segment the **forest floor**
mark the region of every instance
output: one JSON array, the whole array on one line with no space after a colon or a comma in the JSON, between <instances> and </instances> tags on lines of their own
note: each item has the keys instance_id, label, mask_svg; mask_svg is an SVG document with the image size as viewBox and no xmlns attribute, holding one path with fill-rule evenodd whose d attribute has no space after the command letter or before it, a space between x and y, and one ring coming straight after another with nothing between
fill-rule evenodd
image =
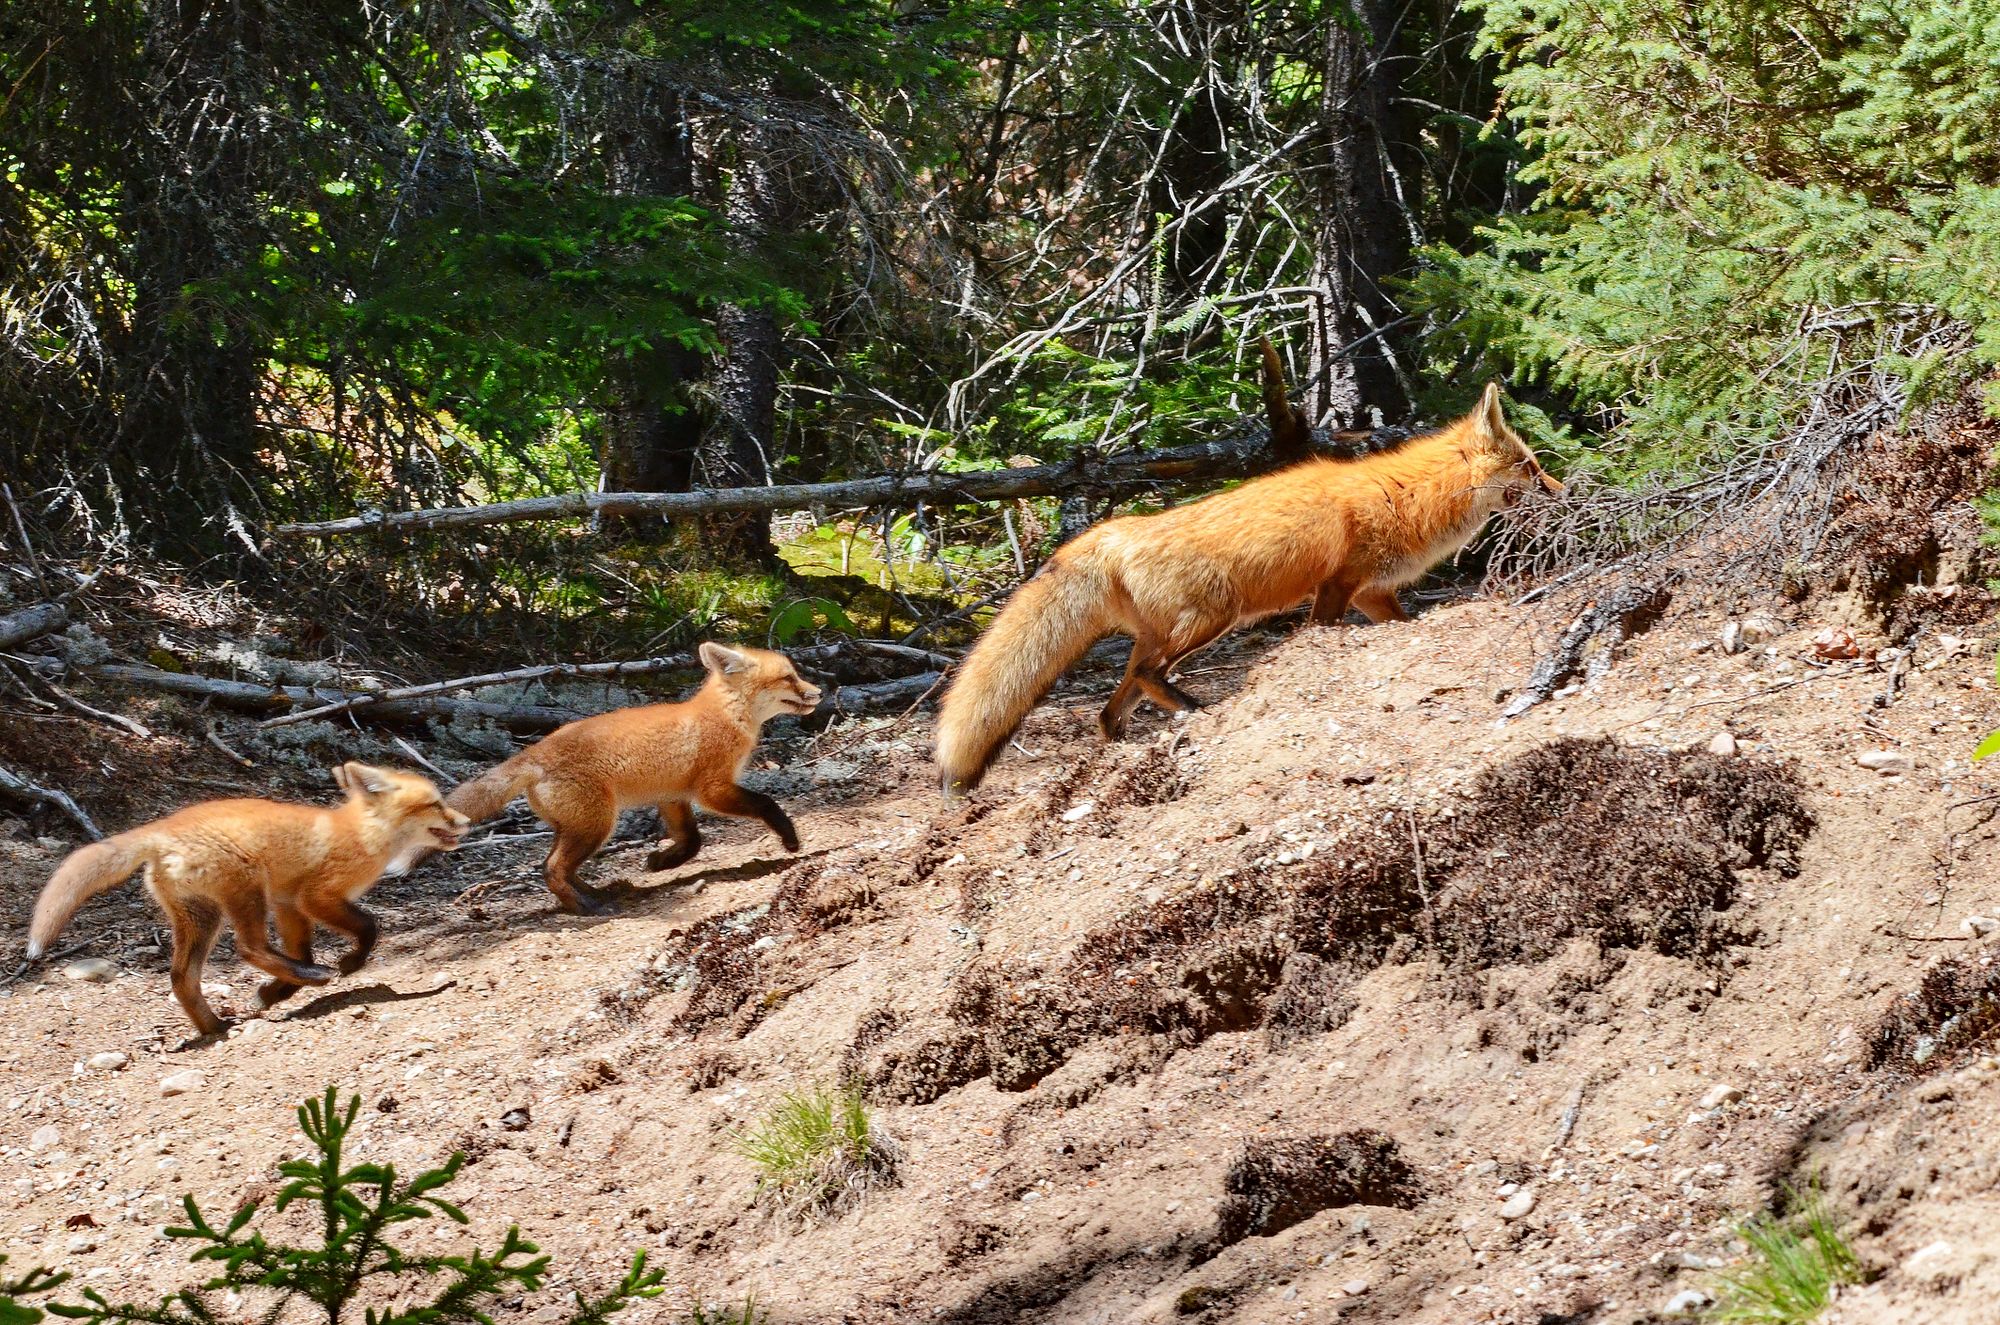
<instances>
[{"instance_id":1,"label":"forest floor","mask_svg":"<svg viewBox=\"0 0 2000 1325\"><path fill-rule=\"evenodd\" d=\"M1846 1227L1872 1282L1841 1293L1829 1321L1992 1320L2000 1290L2000 1061L1985 1055L2000 991L1983 917L2000 916L2000 771L1968 766L1971 748L1996 725L1990 599L1903 630L1901 659L1839 595L1703 598L1694 587L1597 682L1495 725L1556 620L1489 599L1443 602L1405 624L1327 629L1281 623L1231 638L1184 677L1210 706L1180 720L1145 711L1128 741L1102 746L1090 720L1112 674L1081 671L1036 712L976 799L946 806L934 794L925 714L778 735L758 776L795 817L806 851L788 857L760 826L714 821L700 859L666 876L643 871L643 841L616 843L595 868L623 902L609 919L556 914L525 822L375 890L386 939L367 969L196 1048L168 992L158 921L134 887L92 903L71 928L76 951L0 992L0 1251L69 1269L106 1295L148 1297L193 1277L159 1230L189 1192L214 1211L272 1187L273 1165L300 1150L291 1110L332 1083L366 1101L355 1155L411 1166L468 1153L453 1195L472 1221L412 1234L419 1247L491 1246L510 1222L555 1256L556 1277L498 1317L541 1325L648 1248L673 1290L620 1320L675 1320L693 1292L722 1303L754 1293L774 1322L1642 1322L1737 1259L1733 1219L1817 1182ZM0 755L67 782L113 825L231 790L324 795L323 750L282 765L239 724L222 734L264 764L248 771L129 694L117 706L160 730L146 740L59 713L12 722ZM894 1179L840 1214L802 1225L762 1211L732 1137L789 1089L858 1077L903 1154ZM34 892L70 845L58 819L0 820L0 952L17 952ZM224 945L208 975L241 1015L256 984ZM1862 656L1826 659L1826 627L1853 629ZM103 983L64 974L80 956L110 959ZM1725 654L1723 628L1749 620L1752 646ZM1909 590L1949 608L1955 585Z\"/></svg>"}]
</instances>

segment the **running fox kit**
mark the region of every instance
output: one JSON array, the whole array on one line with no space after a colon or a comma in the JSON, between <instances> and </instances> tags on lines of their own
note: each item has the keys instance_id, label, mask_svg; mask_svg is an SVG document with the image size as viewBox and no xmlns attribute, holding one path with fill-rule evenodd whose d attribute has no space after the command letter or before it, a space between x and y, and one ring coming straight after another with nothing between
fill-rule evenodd
<instances>
[{"instance_id":1,"label":"running fox kit","mask_svg":"<svg viewBox=\"0 0 2000 1325\"><path fill-rule=\"evenodd\" d=\"M433 784L422 776L350 762L332 770L346 800L332 809L249 798L205 802L75 851L64 860L44 888L33 912L27 956L42 957L81 904L144 870L146 886L167 916L173 929L172 989L186 1014L203 1035L220 1031L226 1025L201 994L201 970L226 918L243 960L273 977L258 992L268 1008L306 985L324 985L335 972L312 962L311 943L315 923L347 934L354 945L338 962L339 972L350 975L364 964L379 935L377 921L354 901L388 873L399 873L428 851L455 849L468 823L464 816L446 807ZM275 916L280 944L271 946L266 925Z\"/></svg>"},{"instance_id":2,"label":"running fox kit","mask_svg":"<svg viewBox=\"0 0 2000 1325\"><path fill-rule=\"evenodd\" d=\"M1166 512L1107 520L1071 540L1019 589L970 653L942 704L936 751L944 792L957 795L975 787L1028 711L1094 641L1118 630L1135 640L1125 677L1100 713L1105 738L1116 738L1142 696L1171 711L1196 706L1168 677L1176 665L1229 630L1311 599L1314 623L1336 625L1352 605L1375 622L1406 619L1395 593L1465 545L1495 511L1537 491L1563 492L1503 417L1497 385L1489 385L1471 414L1436 432L1357 460L1315 459ZM1266 342L1264 395L1276 449L1303 449L1309 442L1306 419L1286 398L1276 353Z\"/></svg>"},{"instance_id":3,"label":"running fox kit","mask_svg":"<svg viewBox=\"0 0 2000 1325\"><path fill-rule=\"evenodd\" d=\"M781 713L809 714L821 695L781 653L704 642L698 652L709 674L700 690L686 702L628 708L570 723L452 793L449 804L478 823L497 815L514 797L525 794L532 809L557 835L544 867L547 885L565 911L599 913L612 909L605 901L578 886L577 870L608 841L622 809L655 805L670 838L647 859L650 870L671 869L694 857L702 841L694 817L695 804L721 815L762 820L792 853L801 848L791 820L774 800L737 783L765 723Z\"/></svg>"}]
</instances>

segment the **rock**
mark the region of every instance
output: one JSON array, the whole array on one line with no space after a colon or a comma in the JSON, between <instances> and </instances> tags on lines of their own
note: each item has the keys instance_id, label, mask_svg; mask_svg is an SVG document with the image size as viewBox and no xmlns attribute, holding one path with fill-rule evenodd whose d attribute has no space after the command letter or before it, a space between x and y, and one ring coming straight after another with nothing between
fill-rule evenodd
<instances>
[{"instance_id":1,"label":"rock","mask_svg":"<svg viewBox=\"0 0 2000 1325\"><path fill-rule=\"evenodd\" d=\"M37 1128L30 1136L28 1145L31 1151L39 1151L53 1148L60 1145L62 1140L60 1129L52 1124Z\"/></svg>"},{"instance_id":2,"label":"rock","mask_svg":"<svg viewBox=\"0 0 2000 1325\"><path fill-rule=\"evenodd\" d=\"M2000 931L2000 919L1977 915L1969 915L1961 921L1961 929L1969 935L1979 938L1987 937Z\"/></svg>"},{"instance_id":3,"label":"rock","mask_svg":"<svg viewBox=\"0 0 2000 1325\"><path fill-rule=\"evenodd\" d=\"M1742 647L1751 648L1760 646L1775 638L1781 633L1778 624L1767 616L1757 615L1744 619L1740 628L1739 637Z\"/></svg>"},{"instance_id":4,"label":"rock","mask_svg":"<svg viewBox=\"0 0 2000 1325\"><path fill-rule=\"evenodd\" d=\"M1845 660L1857 658L1860 654L1860 648L1851 631L1841 627L1828 627L1814 636L1812 643L1816 656L1823 660Z\"/></svg>"},{"instance_id":5,"label":"rock","mask_svg":"<svg viewBox=\"0 0 2000 1325\"><path fill-rule=\"evenodd\" d=\"M67 1252L72 1255L89 1253L97 1250L99 1244L96 1238L89 1234L77 1234L68 1239L66 1245Z\"/></svg>"},{"instance_id":6,"label":"rock","mask_svg":"<svg viewBox=\"0 0 2000 1325\"><path fill-rule=\"evenodd\" d=\"M1370 766L1345 772L1340 776L1343 784L1353 786L1363 786L1372 784L1378 779L1379 775L1378 771Z\"/></svg>"},{"instance_id":7,"label":"rock","mask_svg":"<svg viewBox=\"0 0 2000 1325\"><path fill-rule=\"evenodd\" d=\"M117 1071L127 1066L130 1061L129 1055L121 1051L105 1051L92 1055L87 1061L87 1066L94 1071Z\"/></svg>"},{"instance_id":8,"label":"rock","mask_svg":"<svg viewBox=\"0 0 2000 1325\"><path fill-rule=\"evenodd\" d=\"M1732 756L1738 753L1738 742L1731 733L1724 731L1716 734L1708 742L1706 748L1708 753L1719 756Z\"/></svg>"},{"instance_id":9,"label":"rock","mask_svg":"<svg viewBox=\"0 0 2000 1325\"><path fill-rule=\"evenodd\" d=\"M1936 1269L1939 1263L1950 1257L1954 1249L1951 1243L1944 1241L1936 1241L1925 1246L1908 1257L1903 1267L1906 1272L1915 1275L1926 1274Z\"/></svg>"},{"instance_id":10,"label":"rock","mask_svg":"<svg viewBox=\"0 0 2000 1325\"><path fill-rule=\"evenodd\" d=\"M1708 1306L1711 1300L1707 1294L1697 1289L1687 1289L1677 1293L1666 1302L1661 1309L1661 1314L1668 1317L1686 1317L1698 1315Z\"/></svg>"},{"instance_id":11,"label":"rock","mask_svg":"<svg viewBox=\"0 0 2000 1325\"><path fill-rule=\"evenodd\" d=\"M199 1070L189 1069L170 1074L162 1079L159 1088L162 1096L170 1097L202 1090L206 1084L205 1073Z\"/></svg>"},{"instance_id":12,"label":"rock","mask_svg":"<svg viewBox=\"0 0 2000 1325\"><path fill-rule=\"evenodd\" d=\"M532 1122L530 1111L526 1105L507 1110L498 1120L500 1127L504 1130L517 1132L525 1130Z\"/></svg>"},{"instance_id":13,"label":"rock","mask_svg":"<svg viewBox=\"0 0 2000 1325\"><path fill-rule=\"evenodd\" d=\"M1709 1089L1700 1099L1698 1106L1703 1111L1713 1110L1742 1100L1744 1093L1741 1089L1729 1084L1717 1084Z\"/></svg>"},{"instance_id":14,"label":"rock","mask_svg":"<svg viewBox=\"0 0 2000 1325\"><path fill-rule=\"evenodd\" d=\"M1075 823L1092 814L1096 808L1094 801L1087 800L1078 803L1060 814L1060 819L1066 823Z\"/></svg>"},{"instance_id":15,"label":"rock","mask_svg":"<svg viewBox=\"0 0 2000 1325\"><path fill-rule=\"evenodd\" d=\"M1744 646L1742 639L1742 623L1733 620L1725 623L1720 632L1719 645L1723 654L1732 655L1740 652Z\"/></svg>"},{"instance_id":16,"label":"rock","mask_svg":"<svg viewBox=\"0 0 2000 1325\"><path fill-rule=\"evenodd\" d=\"M1524 1218L1533 1211L1536 1205L1536 1197L1533 1190L1523 1190L1517 1192L1502 1204L1498 1213L1503 1220L1512 1221Z\"/></svg>"},{"instance_id":17,"label":"rock","mask_svg":"<svg viewBox=\"0 0 2000 1325\"><path fill-rule=\"evenodd\" d=\"M1496 1194L1503 1199L1511 1196L1521 1190L1520 1184L1512 1182L1506 1182L1499 1187Z\"/></svg>"},{"instance_id":18,"label":"rock","mask_svg":"<svg viewBox=\"0 0 2000 1325\"><path fill-rule=\"evenodd\" d=\"M270 1037L276 1028L272 1022L263 1018L254 1018L243 1022L232 1028L229 1033L231 1039L241 1041L254 1041Z\"/></svg>"},{"instance_id":19,"label":"rock","mask_svg":"<svg viewBox=\"0 0 2000 1325\"><path fill-rule=\"evenodd\" d=\"M106 958L86 958L68 964L63 969L64 976L73 982L86 983L107 983L117 975L116 965Z\"/></svg>"},{"instance_id":20,"label":"rock","mask_svg":"<svg viewBox=\"0 0 2000 1325\"><path fill-rule=\"evenodd\" d=\"M1877 772L1885 776L1911 773L1914 768L1914 761L1909 755L1899 751L1884 749L1875 749L1861 752L1855 756L1855 762L1865 769Z\"/></svg>"},{"instance_id":21,"label":"rock","mask_svg":"<svg viewBox=\"0 0 2000 1325\"><path fill-rule=\"evenodd\" d=\"M1342 1286L1342 1292L1351 1297L1357 1297L1366 1293L1370 1287L1369 1281L1365 1279L1355 1279L1345 1282Z\"/></svg>"}]
</instances>

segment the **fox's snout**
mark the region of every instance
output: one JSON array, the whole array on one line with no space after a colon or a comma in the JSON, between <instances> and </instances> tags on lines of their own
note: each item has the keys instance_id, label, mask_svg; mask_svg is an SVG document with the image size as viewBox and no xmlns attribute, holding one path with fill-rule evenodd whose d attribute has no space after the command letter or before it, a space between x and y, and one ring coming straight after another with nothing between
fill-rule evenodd
<instances>
[{"instance_id":1,"label":"fox's snout","mask_svg":"<svg viewBox=\"0 0 2000 1325\"><path fill-rule=\"evenodd\" d=\"M449 851L457 848L462 842L471 824L470 818L464 814L447 806L444 810L447 821L445 825L429 827L429 834L441 849Z\"/></svg>"}]
</instances>

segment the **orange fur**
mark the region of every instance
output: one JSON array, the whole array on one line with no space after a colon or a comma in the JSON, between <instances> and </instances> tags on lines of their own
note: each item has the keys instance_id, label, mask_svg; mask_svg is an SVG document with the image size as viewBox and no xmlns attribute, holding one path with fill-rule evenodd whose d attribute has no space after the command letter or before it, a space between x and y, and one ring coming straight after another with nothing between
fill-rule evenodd
<instances>
[{"instance_id":1,"label":"orange fur","mask_svg":"<svg viewBox=\"0 0 2000 1325\"><path fill-rule=\"evenodd\" d=\"M448 802L477 822L490 818L524 792L533 811L557 833L545 866L546 884L566 912L599 912L609 909L604 900L578 889L577 870L608 841L621 809L655 805L669 836L647 861L652 870L672 868L692 858L701 845L693 805L728 816L759 819L773 829L789 852L800 850L796 831L778 803L737 783L765 722L781 713L811 713L820 695L781 653L703 643L699 652L710 673L699 691L686 702L628 708L570 723L454 792Z\"/></svg>"},{"instance_id":2,"label":"orange fur","mask_svg":"<svg viewBox=\"0 0 2000 1325\"><path fill-rule=\"evenodd\" d=\"M266 1007L307 985L326 984L334 972L312 963L311 936L316 922L351 936L355 946L337 965L343 974L359 969L377 939L377 922L354 901L388 872L398 872L430 849L454 849L468 821L444 805L432 783L414 774L350 763L333 770L346 798L338 807L326 808L253 799L205 802L77 850L64 860L39 896L30 926L28 957L41 957L83 903L144 869L148 889L171 921L174 937L172 981L177 1000L201 1033L214 1033L225 1026L200 992L201 972L225 918L233 928L242 960L273 976L259 991ZM275 915L280 944L272 946L266 924Z\"/></svg>"},{"instance_id":3,"label":"orange fur","mask_svg":"<svg viewBox=\"0 0 2000 1325\"><path fill-rule=\"evenodd\" d=\"M1141 697L1172 710L1193 707L1196 702L1168 679L1177 663L1235 627L1313 600L1312 621L1332 626L1354 606L1373 620L1406 619L1394 593L1467 543L1495 510L1534 490L1562 491L1503 419L1497 385L1489 385L1476 409L1450 426L1387 451L1354 460L1314 459L1170 511L1105 521L1063 546L1013 597L967 658L944 701L938 729L937 760L948 795L972 789L1029 710L1067 667L1104 634L1121 630L1135 640L1127 674L1099 717L1105 737L1116 738ZM1276 381L1278 356L1266 346L1266 403L1275 437L1292 435L1306 426Z\"/></svg>"}]
</instances>

